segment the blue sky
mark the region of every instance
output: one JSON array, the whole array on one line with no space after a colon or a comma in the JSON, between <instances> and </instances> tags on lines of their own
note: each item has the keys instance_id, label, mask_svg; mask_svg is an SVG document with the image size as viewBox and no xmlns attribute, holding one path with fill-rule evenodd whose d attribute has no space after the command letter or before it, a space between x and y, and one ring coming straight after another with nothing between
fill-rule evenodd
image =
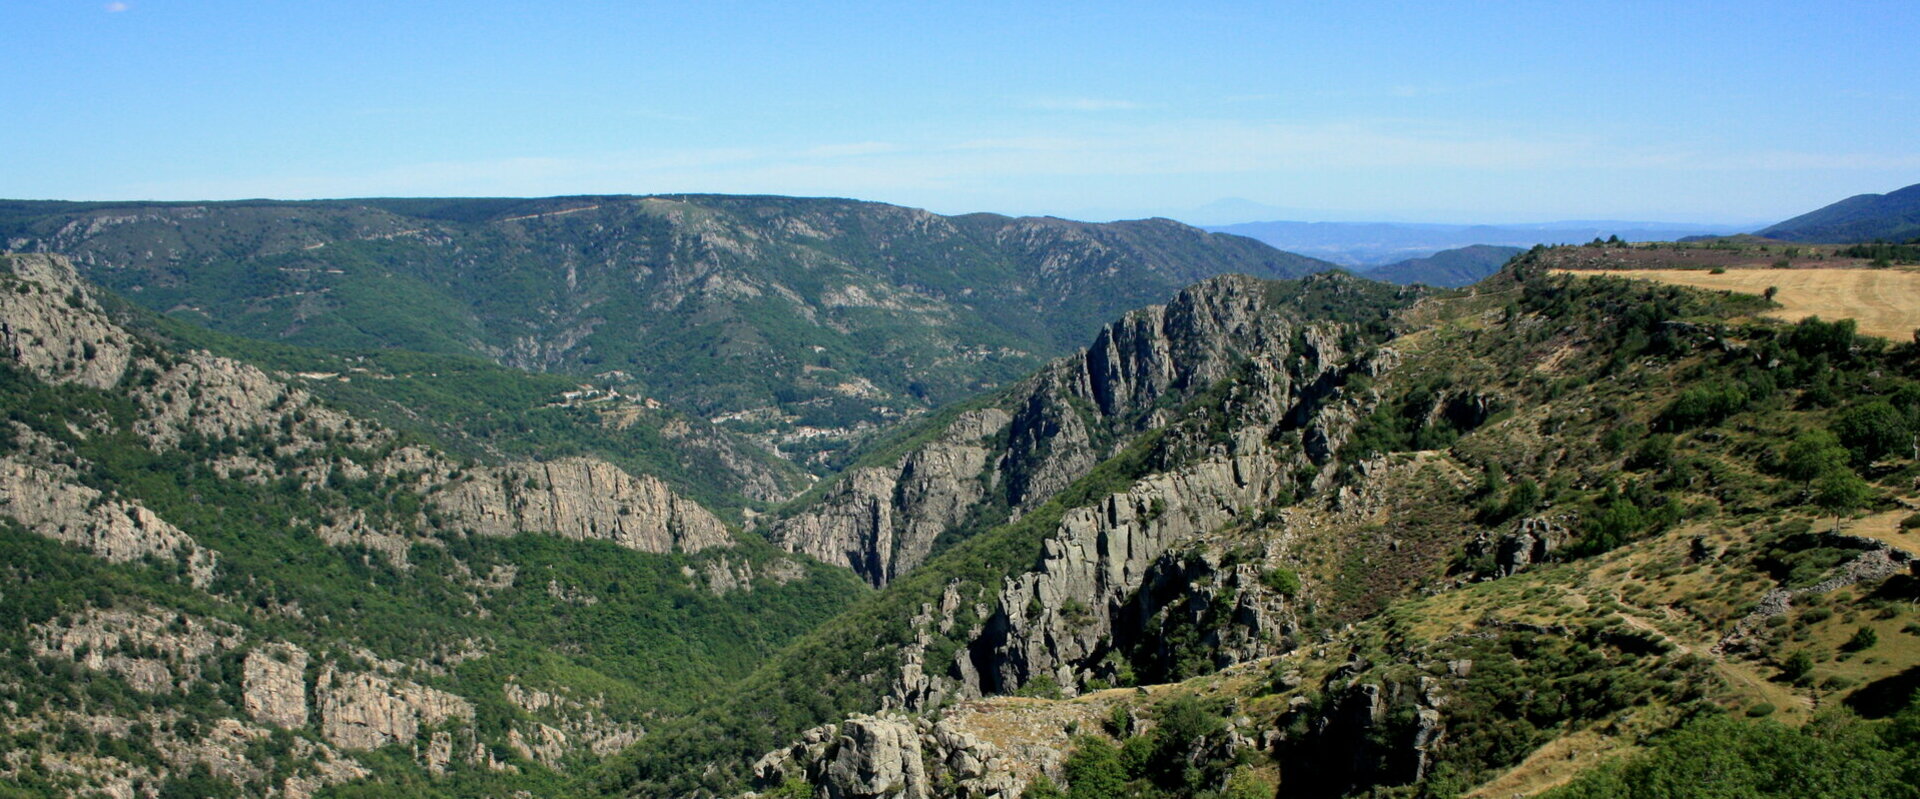
<instances>
[{"instance_id":1,"label":"blue sky","mask_svg":"<svg viewBox=\"0 0 1920 799\"><path fill-rule=\"evenodd\" d=\"M1920 180L1920 2L1376 3L1003 3L298 2L4 0L0 5L1 197L72 199L192 199L708 192L852 196L955 212L1049 213L1095 219L1162 213L1209 223L1205 208L1227 197L1253 202L1272 218L1506 222L1604 218L1742 222L1780 219L1859 192L1885 192Z\"/></svg>"}]
</instances>

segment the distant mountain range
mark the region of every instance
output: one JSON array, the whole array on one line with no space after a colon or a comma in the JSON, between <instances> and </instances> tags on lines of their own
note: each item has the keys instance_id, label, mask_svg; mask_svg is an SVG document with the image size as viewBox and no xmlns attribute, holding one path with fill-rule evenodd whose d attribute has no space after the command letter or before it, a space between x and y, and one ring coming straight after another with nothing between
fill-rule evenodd
<instances>
[{"instance_id":1,"label":"distant mountain range","mask_svg":"<svg viewBox=\"0 0 1920 799\"><path fill-rule=\"evenodd\" d=\"M1580 243L1616 235L1628 241L1669 241L1690 236L1735 234L1748 231L1742 226L1600 220L1506 225L1468 225L1368 222L1318 222L1272 221L1206 227L1210 230L1250 237L1284 250L1363 269L1432 255L1441 251L1473 245L1491 245L1526 248L1538 244Z\"/></svg>"},{"instance_id":2,"label":"distant mountain range","mask_svg":"<svg viewBox=\"0 0 1920 799\"><path fill-rule=\"evenodd\" d=\"M1438 287L1459 287L1473 284L1495 273L1516 255L1525 252L1526 248L1489 245L1471 245L1466 247L1443 251L1427 257L1410 259L1361 271L1363 277L1403 285L1421 284Z\"/></svg>"},{"instance_id":3,"label":"distant mountain range","mask_svg":"<svg viewBox=\"0 0 1920 799\"><path fill-rule=\"evenodd\" d=\"M110 203L0 201L0 241L11 250L66 253L86 276L151 309L234 335L312 346L472 355L522 369L598 377L626 395L642 396L761 437L799 461L814 463L878 426L1007 382L1084 341L1105 321L1136 307L1166 301L1184 286L1223 273L1287 279L1335 267L1239 236L1212 234L1165 218L1096 224L1047 217L943 216L916 209L854 200L760 196L675 195L468 199L359 199L298 202Z\"/></svg>"},{"instance_id":4,"label":"distant mountain range","mask_svg":"<svg viewBox=\"0 0 1920 799\"><path fill-rule=\"evenodd\" d=\"M1860 194L1757 231L1759 236L1790 241L1828 243L1855 243L1879 240L1902 242L1920 237L1920 183L1885 194Z\"/></svg>"}]
</instances>

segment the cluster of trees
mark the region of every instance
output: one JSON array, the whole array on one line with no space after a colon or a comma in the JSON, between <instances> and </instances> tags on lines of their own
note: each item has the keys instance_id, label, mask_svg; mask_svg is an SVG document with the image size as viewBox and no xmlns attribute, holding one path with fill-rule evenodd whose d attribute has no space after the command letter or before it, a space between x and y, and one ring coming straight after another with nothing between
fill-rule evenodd
<instances>
[{"instance_id":1,"label":"cluster of trees","mask_svg":"<svg viewBox=\"0 0 1920 799\"><path fill-rule=\"evenodd\" d=\"M1276 786L1246 768L1247 755L1226 755L1224 708L1184 694L1157 709L1155 726L1147 734L1131 735L1131 718L1123 708L1116 712L1109 731L1119 738L1118 746L1102 735L1081 736L1062 766L1066 783L1064 790L1042 776L1023 795L1029 799L1107 799L1111 797L1200 797L1206 799L1271 799Z\"/></svg>"},{"instance_id":2,"label":"cluster of trees","mask_svg":"<svg viewBox=\"0 0 1920 799\"><path fill-rule=\"evenodd\" d=\"M1747 721L1720 714L1706 716L1658 739L1649 750L1583 774L1570 783L1545 795L1550 799L1720 799L1724 797L1777 797L1797 799L1909 799L1920 785L1920 704L1914 704L1886 721L1866 721L1843 710L1832 711L1797 729L1767 720Z\"/></svg>"}]
</instances>

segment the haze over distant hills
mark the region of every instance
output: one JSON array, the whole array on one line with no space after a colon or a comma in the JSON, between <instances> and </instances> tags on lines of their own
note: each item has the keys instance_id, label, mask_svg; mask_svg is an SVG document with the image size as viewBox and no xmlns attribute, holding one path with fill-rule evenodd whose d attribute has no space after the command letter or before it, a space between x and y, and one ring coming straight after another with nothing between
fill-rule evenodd
<instances>
[{"instance_id":1,"label":"haze over distant hills","mask_svg":"<svg viewBox=\"0 0 1920 799\"><path fill-rule=\"evenodd\" d=\"M1667 241L1689 236L1733 234L1749 230L1748 226L1602 220L1578 220L1530 224L1474 225L1376 222L1323 222L1269 221L1205 227L1205 229L1250 237L1280 249L1355 267L1368 267L1432 255L1440 251L1479 244L1528 248L1536 244L1580 243L1616 235L1628 241Z\"/></svg>"},{"instance_id":2,"label":"haze over distant hills","mask_svg":"<svg viewBox=\"0 0 1920 799\"><path fill-rule=\"evenodd\" d=\"M1422 284L1438 287L1458 287L1472 284L1499 271L1502 266L1525 249L1521 248L1490 245L1471 245L1466 247L1442 251L1431 256L1405 260L1362 271L1361 275L1370 279L1403 285Z\"/></svg>"}]
</instances>

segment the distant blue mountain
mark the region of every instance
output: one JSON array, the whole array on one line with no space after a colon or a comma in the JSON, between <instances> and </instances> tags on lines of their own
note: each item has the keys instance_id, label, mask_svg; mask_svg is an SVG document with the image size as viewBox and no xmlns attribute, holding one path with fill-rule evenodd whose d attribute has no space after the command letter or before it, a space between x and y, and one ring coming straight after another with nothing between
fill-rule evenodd
<instances>
[{"instance_id":1,"label":"distant blue mountain","mask_svg":"<svg viewBox=\"0 0 1920 799\"><path fill-rule=\"evenodd\" d=\"M1470 285L1496 272L1514 256L1527 251L1519 247L1484 245L1471 245L1467 247L1443 251L1427 257L1405 260L1361 271L1361 275L1368 278L1401 285L1420 284L1449 288Z\"/></svg>"},{"instance_id":2,"label":"distant blue mountain","mask_svg":"<svg viewBox=\"0 0 1920 799\"><path fill-rule=\"evenodd\" d=\"M1277 248L1363 269L1415 258L1423 258L1445 250L1478 244L1526 248L1538 244L1579 243L1616 236L1629 241L1669 241L1688 236L1735 234L1750 229L1743 226L1601 220L1580 220L1530 224L1472 225L1368 222L1317 222L1271 221L1208 227L1211 231L1231 233L1256 239Z\"/></svg>"}]
</instances>

